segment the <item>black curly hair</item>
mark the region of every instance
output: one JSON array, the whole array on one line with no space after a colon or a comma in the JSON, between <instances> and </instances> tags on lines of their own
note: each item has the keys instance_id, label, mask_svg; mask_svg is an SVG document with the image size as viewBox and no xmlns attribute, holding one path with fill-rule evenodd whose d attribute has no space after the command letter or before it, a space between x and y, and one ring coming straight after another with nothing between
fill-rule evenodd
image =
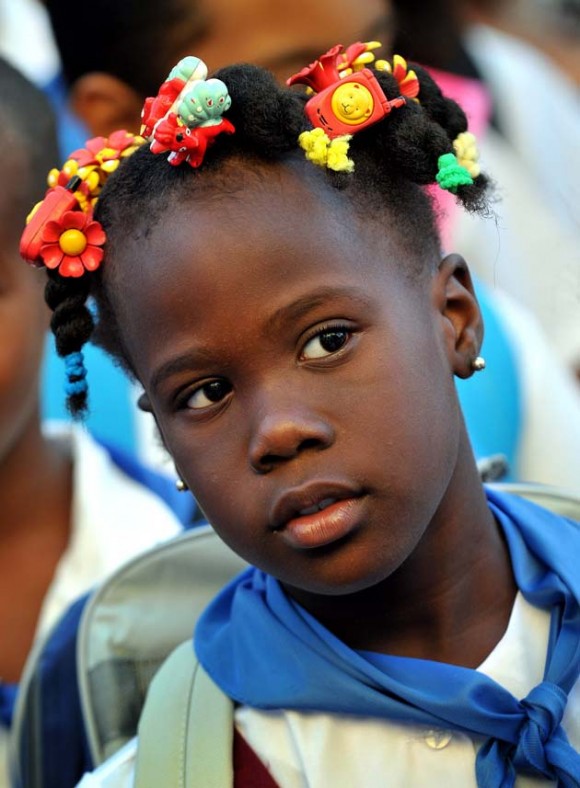
<instances>
[{"instance_id":1,"label":"black curly hair","mask_svg":"<svg viewBox=\"0 0 580 788\"><path fill-rule=\"evenodd\" d=\"M296 167L315 189L324 189L370 220L390 218L401 244L413 252L410 257L424 267L439 259L440 246L432 202L423 187L436 181L439 156L453 151L453 140L468 128L465 114L455 102L443 96L437 85L421 67L413 65L420 80L419 102L410 101L380 122L352 136L349 154L355 164L354 173L336 172L308 163L297 143L299 133L310 127L304 113L305 95L279 86L269 72L252 65L231 65L214 75L226 83L233 103L226 116L235 125L236 134L219 136L200 168L193 169L185 163L177 167L170 166L165 155L153 155L146 144L129 157L108 180L100 196L95 215L107 234L105 264L98 270L75 281L52 275L47 287L47 300L54 312L52 326L61 356L78 350L90 338L105 349L132 375L131 359L125 348L112 297L115 291L116 253L128 236L145 239L153 227L176 201L194 204L196 199L207 199L208 193L241 189L249 173L266 180L269 168L283 166ZM456 197L468 211L485 212L487 204L488 179L480 174L471 185L458 186ZM375 72L388 100L400 95L399 84L389 72ZM86 406L86 394L72 394L68 403L73 414L81 415ZM96 301L98 317L95 327L87 299Z\"/></svg>"}]
</instances>

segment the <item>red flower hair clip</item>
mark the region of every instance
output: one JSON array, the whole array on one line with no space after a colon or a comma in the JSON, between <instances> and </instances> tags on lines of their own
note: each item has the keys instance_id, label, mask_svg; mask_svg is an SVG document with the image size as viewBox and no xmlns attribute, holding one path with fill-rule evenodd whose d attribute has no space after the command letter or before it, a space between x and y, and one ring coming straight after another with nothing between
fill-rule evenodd
<instances>
[{"instance_id":1,"label":"red flower hair clip","mask_svg":"<svg viewBox=\"0 0 580 788\"><path fill-rule=\"evenodd\" d=\"M45 224L42 234L42 244L39 255L46 267L52 269L57 268L61 276L80 277L85 271L94 271L99 267L104 255L103 247L106 237L100 223L92 219L91 214L77 210L65 211L59 219L51 219Z\"/></svg>"},{"instance_id":2,"label":"red flower hair clip","mask_svg":"<svg viewBox=\"0 0 580 788\"><path fill-rule=\"evenodd\" d=\"M80 277L87 271L94 271L99 267L104 255L103 247L106 237L101 225L93 219L93 207L108 176L117 169L121 160L130 155L144 142L143 138L122 130L113 133L109 138L97 137L87 141L84 148L74 151L60 170L55 169L50 172L48 178L49 188L43 201L37 204L29 216L27 225L20 240L20 255L32 265L58 270L59 274L65 277Z\"/></svg>"}]
</instances>

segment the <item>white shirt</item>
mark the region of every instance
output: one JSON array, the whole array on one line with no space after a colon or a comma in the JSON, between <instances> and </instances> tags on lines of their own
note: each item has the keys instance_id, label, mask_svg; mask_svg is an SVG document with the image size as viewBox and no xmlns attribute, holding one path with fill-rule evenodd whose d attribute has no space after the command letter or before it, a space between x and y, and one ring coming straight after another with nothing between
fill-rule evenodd
<instances>
[{"instance_id":1,"label":"white shirt","mask_svg":"<svg viewBox=\"0 0 580 788\"><path fill-rule=\"evenodd\" d=\"M54 576L43 603L36 631L36 639L41 638L48 632L71 603L115 569L138 553L180 532L181 527L172 511L161 499L142 485L130 478L113 463L106 451L80 426L53 424L46 427L48 435L69 444L73 461L73 496L71 518L71 533L69 543L56 568ZM8 788L8 731L0 725L0 788Z\"/></svg>"},{"instance_id":2,"label":"white shirt","mask_svg":"<svg viewBox=\"0 0 580 788\"><path fill-rule=\"evenodd\" d=\"M466 29L464 43L490 89L497 109L501 130L519 156L542 193L544 200L542 206L551 205L563 226L578 234L580 227L580 148L577 143L580 129L580 96L577 85L567 72L535 46L517 37L484 24L471 24Z\"/></svg>"},{"instance_id":3,"label":"white shirt","mask_svg":"<svg viewBox=\"0 0 580 788\"><path fill-rule=\"evenodd\" d=\"M32 81L40 85L48 83L59 71L60 60L51 27L47 11L39 0L0 0L0 54L10 62Z\"/></svg>"},{"instance_id":4,"label":"white shirt","mask_svg":"<svg viewBox=\"0 0 580 788\"><path fill-rule=\"evenodd\" d=\"M382 788L386 786L396 788L475 788L475 757L481 743L464 734L445 730L402 725L381 720L292 711L268 712L240 706L235 713L236 727L268 768L276 782L283 788ZM533 607L518 593L506 632L479 670L495 680L519 698L526 696L532 688L542 681L550 621L549 612ZM132 788L137 745L135 738L101 767L83 779L77 788ZM580 751L580 680L570 693L563 724L573 747ZM517 788L543 788L554 784L549 780L521 777L516 782Z\"/></svg>"},{"instance_id":5,"label":"white shirt","mask_svg":"<svg viewBox=\"0 0 580 788\"><path fill-rule=\"evenodd\" d=\"M507 334L517 366L516 373L520 389L521 427L517 448L516 466L513 470L516 478L524 481L552 485L580 496L580 386L571 373L559 362L532 314L513 299L500 291L493 290L494 302L498 318Z\"/></svg>"}]
</instances>

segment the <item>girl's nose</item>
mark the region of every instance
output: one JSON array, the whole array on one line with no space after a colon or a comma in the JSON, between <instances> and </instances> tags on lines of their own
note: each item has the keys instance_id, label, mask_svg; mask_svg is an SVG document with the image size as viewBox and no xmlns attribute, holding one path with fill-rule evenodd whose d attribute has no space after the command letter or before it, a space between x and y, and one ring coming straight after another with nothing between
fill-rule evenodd
<instances>
[{"instance_id":1,"label":"girl's nose","mask_svg":"<svg viewBox=\"0 0 580 788\"><path fill-rule=\"evenodd\" d=\"M262 416L250 441L249 456L251 466L258 473L267 473L276 467L306 451L326 449L333 444L335 437L334 430L327 420L317 415L290 409L286 409L282 411L272 412Z\"/></svg>"}]
</instances>

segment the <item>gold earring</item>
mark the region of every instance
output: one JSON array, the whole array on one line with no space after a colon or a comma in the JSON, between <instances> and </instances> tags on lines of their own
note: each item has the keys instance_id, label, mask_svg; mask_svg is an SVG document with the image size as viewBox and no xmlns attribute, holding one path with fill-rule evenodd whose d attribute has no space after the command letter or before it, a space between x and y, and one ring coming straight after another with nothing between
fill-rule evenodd
<instances>
[{"instance_id":1,"label":"gold earring","mask_svg":"<svg viewBox=\"0 0 580 788\"><path fill-rule=\"evenodd\" d=\"M183 492L188 490L188 487L186 483L180 478L178 478L175 483L176 488L179 492Z\"/></svg>"},{"instance_id":2,"label":"gold earring","mask_svg":"<svg viewBox=\"0 0 580 788\"><path fill-rule=\"evenodd\" d=\"M482 356L478 356L473 359L471 363L471 367L474 372L478 372L484 370L486 366L486 361Z\"/></svg>"}]
</instances>

